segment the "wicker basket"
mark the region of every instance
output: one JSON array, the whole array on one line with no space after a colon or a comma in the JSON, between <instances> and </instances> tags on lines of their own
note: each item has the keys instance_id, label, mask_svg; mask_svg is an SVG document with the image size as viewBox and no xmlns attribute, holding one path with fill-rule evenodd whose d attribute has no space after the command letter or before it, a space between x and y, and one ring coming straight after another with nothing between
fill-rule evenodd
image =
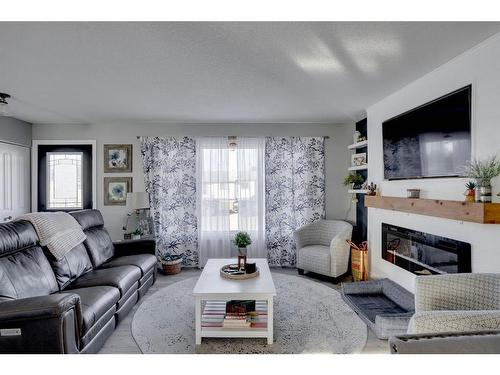
<instances>
[{"instance_id":1,"label":"wicker basket","mask_svg":"<svg viewBox=\"0 0 500 375\"><path fill-rule=\"evenodd\" d=\"M161 261L162 266L162 270L165 275L172 275L177 274L181 271L182 265L182 258L179 259L171 261Z\"/></svg>"}]
</instances>

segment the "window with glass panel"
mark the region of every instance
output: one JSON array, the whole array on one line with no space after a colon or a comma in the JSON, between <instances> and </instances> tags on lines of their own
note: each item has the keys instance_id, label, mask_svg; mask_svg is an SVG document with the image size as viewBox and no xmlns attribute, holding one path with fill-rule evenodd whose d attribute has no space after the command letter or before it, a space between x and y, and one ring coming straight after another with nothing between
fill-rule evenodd
<instances>
[{"instance_id":1,"label":"window with glass panel","mask_svg":"<svg viewBox=\"0 0 500 375\"><path fill-rule=\"evenodd\" d=\"M47 152L47 209L51 210L64 209L83 209L82 196L82 164L83 152Z\"/></svg>"}]
</instances>

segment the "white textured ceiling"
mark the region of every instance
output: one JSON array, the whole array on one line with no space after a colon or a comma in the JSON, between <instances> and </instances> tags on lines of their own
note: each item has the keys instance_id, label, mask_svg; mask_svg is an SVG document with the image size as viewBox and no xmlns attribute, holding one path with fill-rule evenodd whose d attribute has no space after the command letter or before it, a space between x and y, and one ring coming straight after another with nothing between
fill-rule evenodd
<instances>
[{"instance_id":1,"label":"white textured ceiling","mask_svg":"<svg viewBox=\"0 0 500 375\"><path fill-rule=\"evenodd\" d=\"M46 123L155 122L342 122L357 119L368 106L500 31L500 23L288 23L0 23L0 91L12 94L11 107L16 117L31 122Z\"/></svg>"}]
</instances>

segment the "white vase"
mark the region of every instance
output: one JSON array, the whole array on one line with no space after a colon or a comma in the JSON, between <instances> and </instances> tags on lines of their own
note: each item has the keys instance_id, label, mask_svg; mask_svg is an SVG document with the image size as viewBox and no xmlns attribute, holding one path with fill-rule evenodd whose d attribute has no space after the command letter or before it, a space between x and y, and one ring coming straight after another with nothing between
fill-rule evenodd
<instances>
[{"instance_id":1,"label":"white vase","mask_svg":"<svg viewBox=\"0 0 500 375\"><path fill-rule=\"evenodd\" d=\"M132 240L139 240L141 237L141 235L132 235Z\"/></svg>"}]
</instances>

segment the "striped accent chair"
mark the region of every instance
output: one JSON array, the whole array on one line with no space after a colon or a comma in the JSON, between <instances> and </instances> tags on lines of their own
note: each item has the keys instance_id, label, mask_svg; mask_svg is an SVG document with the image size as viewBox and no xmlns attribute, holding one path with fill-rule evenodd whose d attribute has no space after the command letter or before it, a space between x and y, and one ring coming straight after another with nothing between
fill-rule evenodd
<instances>
[{"instance_id":1,"label":"striped accent chair","mask_svg":"<svg viewBox=\"0 0 500 375\"><path fill-rule=\"evenodd\" d=\"M304 226L294 232L294 238L296 243L297 253L297 266L299 274L303 274L305 270L330 277L336 282L338 277L346 273L348 269L350 247L345 241L351 238L353 227L347 222L339 220L320 220Z\"/></svg>"}]
</instances>

